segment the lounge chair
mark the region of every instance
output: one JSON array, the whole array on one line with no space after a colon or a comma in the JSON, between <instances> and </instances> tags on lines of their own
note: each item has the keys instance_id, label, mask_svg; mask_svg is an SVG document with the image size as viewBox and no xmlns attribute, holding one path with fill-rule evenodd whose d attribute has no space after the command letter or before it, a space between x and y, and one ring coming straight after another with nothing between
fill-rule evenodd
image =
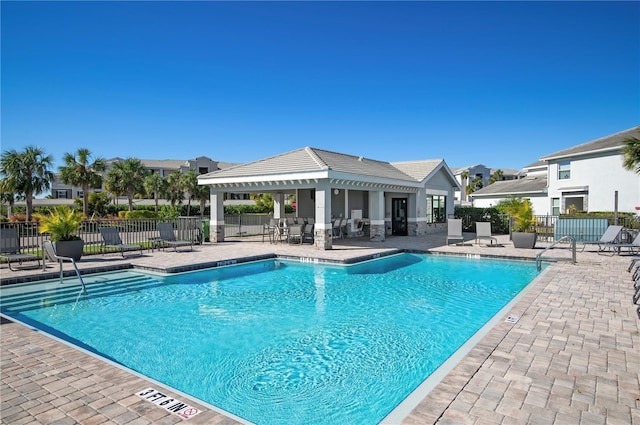
<instances>
[{"instance_id":1,"label":"lounge chair","mask_svg":"<svg viewBox=\"0 0 640 425\"><path fill-rule=\"evenodd\" d=\"M15 271L15 269L11 265L12 262L16 262L20 265L26 261L38 261L37 267L40 267L40 257L34 254L22 253L21 254L20 241L18 230L12 227L10 228L0 228L0 257L6 260L10 270Z\"/></svg>"},{"instance_id":2,"label":"lounge chair","mask_svg":"<svg viewBox=\"0 0 640 425\"><path fill-rule=\"evenodd\" d=\"M634 255L640 253L640 231L633 241L629 243L616 243L618 242L610 243L606 243L602 245L602 250L610 250L611 252L620 254L623 249L627 249L630 254Z\"/></svg>"},{"instance_id":3,"label":"lounge chair","mask_svg":"<svg viewBox=\"0 0 640 425\"><path fill-rule=\"evenodd\" d=\"M448 219L447 245L449 245L451 241L457 241L461 243L465 241L462 232L462 219Z\"/></svg>"},{"instance_id":4,"label":"lounge chair","mask_svg":"<svg viewBox=\"0 0 640 425\"><path fill-rule=\"evenodd\" d=\"M173 247L176 252L178 247L189 246L192 251L193 249L193 241L185 240L178 240L175 235L172 223L158 223L157 226L160 236L159 242L160 246L164 247L168 246Z\"/></svg>"},{"instance_id":5,"label":"lounge chair","mask_svg":"<svg viewBox=\"0 0 640 425\"><path fill-rule=\"evenodd\" d=\"M620 235L624 226L616 225L609 225L603 234L598 241L592 242L584 242L583 251L587 245L598 245L598 253L604 252L612 244L619 242Z\"/></svg>"},{"instance_id":6,"label":"lounge chair","mask_svg":"<svg viewBox=\"0 0 640 425\"><path fill-rule=\"evenodd\" d=\"M493 237L491 231L491 222L476 222L476 244L479 244L481 240L489 241L489 245L493 246L494 244L497 245L497 238Z\"/></svg>"},{"instance_id":7,"label":"lounge chair","mask_svg":"<svg viewBox=\"0 0 640 425\"><path fill-rule=\"evenodd\" d=\"M125 257L125 252L134 251L140 250L140 255L142 255L142 248L140 245L126 244L123 243L117 229L113 227L102 227L98 229L103 239L103 243L101 247L102 251L105 252L109 249L119 251L123 258Z\"/></svg>"}]
</instances>

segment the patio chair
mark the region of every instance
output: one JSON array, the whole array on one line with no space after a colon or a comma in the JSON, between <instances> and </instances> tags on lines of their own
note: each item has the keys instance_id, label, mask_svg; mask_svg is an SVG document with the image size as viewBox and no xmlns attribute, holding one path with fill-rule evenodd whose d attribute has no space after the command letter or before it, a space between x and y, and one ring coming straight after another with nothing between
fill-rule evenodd
<instances>
[{"instance_id":1,"label":"patio chair","mask_svg":"<svg viewBox=\"0 0 640 425\"><path fill-rule=\"evenodd\" d=\"M117 250L125 259L125 252L135 251L139 250L142 256L142 249L141 245L125 244L122 242L121 238L117 229L113 227L100 227L99 230L103 240L103 244L101 245L101 249L105 254L108 249Z\"/></svg>"},{"instance_id":2,"label":"patio chair","mask_svg":"<svg viewBox=\"0 0 640 425\"><path fill-rule=\"evenodd\" d=\"M332 239L336 239L338 238L342 239L343 237L342 229L341 224L341 218L336 218L332 223Z\"/></svg>"},{"instance_id":3,"label":"patio chair","mask_svg":"<svg viewBox=\"0 0 640 425\"><path fill-rule=\"evenodd\" d=\"M603 234L598 241L590 242L583 242L583 251L587 245L598 245L598 253L602 253L609 248L607 247L618 242L619 242L621 231L622 233L623 226L617 225L609 225Z\"/></svg>"},{"instance_id":4,"label":"patio chair","mask_svg":"<svg viewBox=\"0 0 640 425\"><path fill-rule=\"evenodd\" d=\"M312 245L314 242L314 224L312 223L307 223L304 228L303 237L303 243L309 241Z\"/></svg>"},{"instance_id":5,"label":"patio chair","mask_svg":"<svg viewBox=\"0 0 640 425\"><path fill-rule=\"evenodd\" d=\"M193 241L185 240L178 240L175 235L172 223L165 222L167 223L158 223L157 226L160 236L159 243L160 241L161 246L166 246L173 247L176 252L178 247L189 246L192 251L193 249Z\"/></svg>"},{"instance_id":6,"label":"patio chair","mask_svg":"<svg viewBox=\"0 0 640 425\"><path fill-rule=\"evenodd\" d=\"M345 217L346 218L342 218L340 224L340 232L343 238L348 236L349 232L348 231L349 219Z\"/></svg>"},{"instance_id":7,"label":"patio chair","mask_svg":"<svg viewBox=\"0 0 640 425\"><path fill-rule=\"evenodd\" d=\"M40 267L40 257L33 254L21 253L19 233L17 229L13 227L9 228L0 228L0 257L6 260L10 270L15 271L15 269L11 265L12 262L16 262L20 265L26 261L38 261L37 267Z\"/></svg>"},{"instance_id":8,"label":"patio chair","mask_svg":"<svg viewBox=\"0 0 640 425\"><path fill-rule=\"evenodd\" d=\"M446 240L448 246L450 243L450 241L457 241L461 243L465 241L462 232L462 219L448 219L448 231Z\"/></svg>"},{"instance_id":9,"label":"patio chair","mask_svg":"<svg viewBox=\"0 0 640 425\"><path fill-rule=\"evenodd\" d=\"M640 231L636 236L632 242L628 243L620 243L616 242L612 243L606 243L602 245L602 250L608 250L613 253L621 253L622 249L627 249L630 254L634 255L640 253Z\"/></svg>"},{"instance_id":10,"label":"patio chair","mask_svg":"<svg viewBox=\"0 0 640 425\"><path fill-rule=\"evenodd\" d=\"M493 237L491 231L491 222L476 222L476 235L475 242L479 245L481 240L488 240L491 246L497 245L497 238Z\"/></svg>"},{"instance_id":11,"label":"patio chair","mask_svg":"<svg viewBox=\"0 0 640 425\"><path fill-rule=\"evenodd\" d=\"M302 245L303 240L304 230L304 224L295 224L288 226L287 241L290 245L293 241Z\"/></svg>"},{"instance_id":12,"label":"patio chair","mask_svg":"<svg viewBox=\"0 0 640 425\"><path fill-rule=\"evenodd\" d=\"M270 242L272 242L273 233L278 225L279 220L275 218L270 218L268 224L264 224L263 227L262 237L262 241L263 243L265 239L265 235L268 236Z\"/></svg>"}]
</instances>

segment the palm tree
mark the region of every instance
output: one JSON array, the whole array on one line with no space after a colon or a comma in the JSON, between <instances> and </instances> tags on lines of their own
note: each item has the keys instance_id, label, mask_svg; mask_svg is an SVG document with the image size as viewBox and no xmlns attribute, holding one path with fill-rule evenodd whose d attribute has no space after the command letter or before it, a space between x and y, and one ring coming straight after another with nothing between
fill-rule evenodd
<instances>
[{"instance_id":1,"label":"palm tree","mask_svg":"<svg viewBox=\"0 0 640 425\"><path fill-rule=\"evenodd\" d=\"M184 197L184 184L181 171L173 171L166 179L167 184L165 188L164 195L166 200L170 201L171 207L175 207L176 203L182 204Z\"/></svg>"},{"instance_id":2,"label":"palm tree","mask_svg":"<svg viewBox=\"0 0 640 425\"><path fill-rule=\"evenodd\" d=\"M623 164L624 168L628 170L633 171L637 174L640 174L640 139L635 137L631 137L624 140L625 145L623 149L624 157Z\"/></svg>"},{"instance_id":3,"label":"palm tree","mask_svg":"<svg viewBox=\"0 0 640 425\"><path fill-rule=\"evenodd\" d=\"M133 211L133 200L136 194L145 194L144 181L149 172L139 159L132 158L128 158L120 162L116 162L106 176L106 185L112 193L119 194L126 194L128 201L129 211Z\"/></svg>"},{"instance_id":4,"label":"palm tree","mask_svg":"<svg viewBox=\"0 0 640 425\"><path fill-rule=\"evenodd\" d=\"M483 186L482 180L482 176L477 175L473 180L472 180L466 188L466 194L468 195L482 188Z\"/></svg>"},{"instance_id":5,"label":"palm tree","mask_svg":"<svg viewBox=\"0 0 640 425\"><path fill-rule=\"evenodd\" d=\"M494 172L491 175L488 181L488 183L489 185L497 181L501 181L503 176L503 171L500 169L499 169Z\"/></svg>"},{"instance_id":6,"label":"palm tree","mask_svg":"<svg viewBox=\"0 0 640 425\"><path fill-rule=\"evenodd\" d=\"M65 153L63 157L65 165L59 167L60 175L62 182L66 184L81 187L83 192L83 214L88 217L89 188L100 188L102 185L102 174L106 169L106 161L100 157L96 157L90 164L91 152L85 148L79 148L75 154Z\"/></svg>"},{"instance_id":7,"label":"palm tree","mask_svg":"<svg viewBox=\"0 0 640 425\"><path fill-rule=\"evenodd\" d=\"M155 212L158 213L158 202L161 194L166 183L163 177L162 177L157 173L151 173L144 179L144 185L145 191L147 196L153 196L155 203Z\"/></svg>"},{"instance_id":8,"label":"palm tree","mask_svg":"<svg viewBox=\"0 0 640 425\"><path fill-rule=\"evenodd\" d=\"M467 183L470 176L470 174L468 170L463 171L460 176L462 181L461 200L466 201L466 197L467 193L466 189L467 187Z\"/></svg>"},{"instance_id":9,"label":"palm tree","mask_svg":"<svg viewBox=\"0 0 640 425\"><path fill-rule=\"evenodd\" d=\"M204 213L206 202L210 200L211 193L210 191L210 187L206 185L196 185L193 189L192 198L198 200L200 205L200 215L202 219L204 217Z\"/></svg>"},{"instance_id":10,"label":"palm tree","mask_svg":"<svg viewBox=\"0 0 640 425\"><path fill-rule=\"evenodd\" d=\"M184 189L189 195L188 202L187 215L190 215L190 209L191 199L194 198L194 194L197 190L198 185L197 176L196 172L194 170L190 170L189 172L181 176L181 181Z\"/></svg>"},{"instance_id":11,"label":"palm tree","mask_svg":"<svg viewBox=\"0 0 640 425\"><path fill-rule=\"evenodd\" d=\"M10 185L8 179L4 178L0 180L0 203L8 205L7 212L7 217L13 216L13 209L15 202L15 194L14 196L15 191Z\"/></svg>"},{"instance_id":12,"label":"palm tree","mask_svg":"<svg viewBox=\"0 0 640 425\"><path fill-rule=\"evenodd\" d=\"M49 189L54 176L53 172L50 170L53 160L52 156L48 155L40 148L33 146L27 146L23 152L18 152L15 150L4 151L0 159L0 175L4 176L9 187L13 188L18 195L24 194L26 203L26 221L31 221L33 210L33 197Z\"/></svg>"}]
</instances>

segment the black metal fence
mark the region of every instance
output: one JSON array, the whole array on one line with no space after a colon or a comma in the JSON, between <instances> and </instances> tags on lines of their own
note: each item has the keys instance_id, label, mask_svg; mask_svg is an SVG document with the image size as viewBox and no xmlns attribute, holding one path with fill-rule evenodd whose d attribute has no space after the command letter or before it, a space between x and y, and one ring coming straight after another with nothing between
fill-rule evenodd
<instances>
[{"instance_id":1,"label":"black metal fence","mask_svg":"<svg viewBox=\"0 0 640 425\"><path fill-rule=\"evenodd\" d=\"M181 217L175 220L157 219L135 219L85 220L77 234L85 243L84 254L91 254L100 252L103 241L99 228L104 227L112 227L117 229L124 244L137 244L145 248L151 248L153 238L158 238L157 222L172 222L176 239L198 242L202 241L203 230L202 221L199 217ZM49 234L40 234L38 222L17 222L15 223L2 223L0 229L12 227L17 229L19 237L21 252L40 254L40 248L45 240L49 240Z\"/></svg>"},{"instance_id":2,"label":"black metal fence","mask_svg":"<svg viewBox=\"0 0 640 425\"><path fill-rule=\"evenodd\" d=\"M157 229L157 222L172 222L177 239L193 241L197 243L210 239L209 219L202 219L198 216L188 216L172 220L160 219L130 219L86 220L78 234L85 242L85 254L99 253L102 242L99 227L116 227L124 244L138 244L145 248L152 248L151 240L159 236ZM239 238L262 234L264 228L271 216L266 214L225 215L225 238ZM50 237L46 234L40 234L38 223L15 222L17 223L1 223L0 228L15 227L20 237L21 252L39 254L42 243ZM608 224L619 224L627 229L640 230L640 218L636 216L606 217L580 217L587 229L585 238L599 238L602 234L601 227L595 225L596 221L607 220ZM493 234L508 234L510 230L510 217L501 215L480 218L462 217L464 231L475 232L475 221L491 221ZM536 222L535 229L541 240L553 240L559 219L571 217L545 216L535 216ZM589 225L589 220L593 220L594 226Z\"/></svg>"}]
</instances>

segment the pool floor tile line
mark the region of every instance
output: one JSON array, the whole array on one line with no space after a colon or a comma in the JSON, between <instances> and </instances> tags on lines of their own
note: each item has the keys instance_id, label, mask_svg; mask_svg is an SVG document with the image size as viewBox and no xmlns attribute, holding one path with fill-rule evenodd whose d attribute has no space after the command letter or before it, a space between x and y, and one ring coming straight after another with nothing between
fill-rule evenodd
<instances>
[{"instance_id":1,"label":"pool floor tile line","mask_svg":"<svg viewBox=\"0 0 640 425\"><path fill-rule=\"evenodd\" d=\"M625 272L630 260L622 256L602 256L587 251L578 253L578 265L562 261L552 264L539 276L507 314L518 316L517 323L506 323L503 317L402 421L401 425L450 424L640 424L640 322L631 301L632 285L630 274ZM236 420L193 402L203 412L186 421L136 396L136 392L156 384L21 325L3 320L0 326L1 351L0 420L2 424L204 424L239 424ZM490 249L471 244L447 247L443 236L391 238L382 243L346 240L338 242L334 250L319 253L308 246L236 241L194 247L194 253L159 252L125 260L114 257L83 259L78 266L95 268L116 265L158 269L227 261L255 256L276 255L307 258L322 257L330 261L347 263L355 258L373 256L399 249L459 255L533 259L540 250L517 250L502 235L498 242L504 246ZM2 267L0 274L2 281L20 276L39 275L43 270L24 270L11 275ZM567 250L551 250L551 254L563 259L568 257Z\"/></svg>"}]
</instances>

